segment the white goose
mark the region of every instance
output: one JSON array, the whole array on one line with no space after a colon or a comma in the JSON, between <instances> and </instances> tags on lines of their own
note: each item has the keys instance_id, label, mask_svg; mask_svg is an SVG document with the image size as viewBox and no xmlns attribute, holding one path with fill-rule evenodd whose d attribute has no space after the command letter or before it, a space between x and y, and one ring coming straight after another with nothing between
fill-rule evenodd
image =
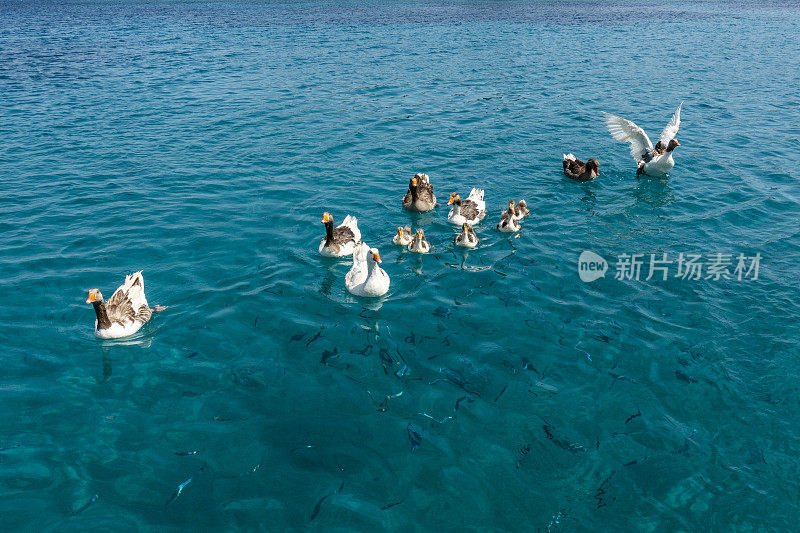
<instances>
[{"instance_id":1,"label":"white goose","mask_svg":"<svg viewBox=\"0 0 800 533\"><path fill-rule=\"evenodd\" d=\"M321 241L319 247L319 253L324 256L331 257L345 257L351 255L357 246L361 241L361 234L357 224L357 219L349 215L346 216L342 224L335 228L333 226L333 217L328 211L323 214L322 222L325 226L326 230L326 235Z\"/></svg>"},{"instance_id":2,"label":"white goose","mask_svg":"<svg viewBox=\"0 0 800 533\"><path fill-rule=\"evenodd\" d=\"M451 193L448 203L448 205L454 205L448 215L448 222L460 225L467 223L474 225L482 221L486 214L484 195L484 189L473 188L468 196L467 200L462 200L458 193Z\"/></svg>"},{"instance_id":3,"label":"white goose","mask_svg":"<svg viewBox=\"0 0 800 533\"><path fill-rule=\"evenodd\" d=\"M631 121L606 113L604 120L609 131L616 140L630 143L631 154L637 163L637 175L643 173L657 177L663 177L673 168L674 164L672 153L675 147L681 145L675 138L680 125L681 102L668 125L663 129L655 148L644 130Z\"/></svg>"},{"instance_id":4,"label":"white goose","mask_svg":"<svg viewBox=\"0 0 800 533\"><path fill-rule=\"evenodd\" d=\"M96 313L95 334L98 338L107 339L127 337L137 332L143 325L149 321L153 313L162 312L166 307L157 305L153 310L149 307L144 292L144 283L141 271L126 276L124 284L119 287L106 302L98 288L90 290L86 302L92 304Z\"/></svg>"},{"instance_id":5,"label":"white goose","mask_svg":"<svg viewBox=\"0 0 800 533\"><path fill-rule=\"evenodd\" d=\"M367 254L366 276L354 276L350 277L346 276L345 283L347 290L354 295L365 297L378 297L383 295L388 291L390 284L390 279L388 275L378 264L381 262L378 250L372 247Z\"/></svg>"},{"instance_id":6,"label":"white goose","mask_svg":"<svg viewBox=\"0 0 800 533\"><path fill-rule=\"evenodd\" d=\"M369 252L369 246L365 243L361 242L356 248L353 253L353 264L350 270L345 277L345 281L346 285L356 285L363 282L366 278L367 274L367 256Z\"/></svg>"}]
</instances>

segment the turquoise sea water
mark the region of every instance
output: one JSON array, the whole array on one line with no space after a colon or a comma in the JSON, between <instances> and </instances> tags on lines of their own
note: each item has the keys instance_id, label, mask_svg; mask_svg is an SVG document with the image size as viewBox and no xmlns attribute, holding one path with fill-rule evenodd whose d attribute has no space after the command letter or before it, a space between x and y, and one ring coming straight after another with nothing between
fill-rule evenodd
<instances>
[{"instance_id":1,"label":"turquoise sea water","mask_svg":"<svg viewBox=\"0 0 800 533\"><path fill-rule=\"evenodd\" d=\"M380 530L519 531L780 531L797 528L800 442L798 393L800 162L800 6L795 2L434 2L312 3L90 2L0 3L0 281L0 528L4 531ZM348 263L318 256L322 211L357 216L365 241L379 248L393 285L378 302L353 297L343 287ZM761 254L756 280L683 280L627 280L613 279L616 257L622 254ZM84 301L93 286L110 295L127 273L143 268L149 302L170 307L130 340L103 343L93 337L94 312ZM399 207L411 175L428 172L441 202L451 192L484 187L490 214L478 230L482 245L473 251L454 250L446 208L411 216ZM675 167L668 180L637 179L627 147L610 138L599 118L604 110L635 120L655 139L680 101L684 106ZM600 159L601 177L590 184L570 182L560 174L562 152ZM404 253L390 244L398 224L423 227L435 249L425 257ZM518 237L494 231L500 210L510 198L525 198L532 211ZM587 285L578 278L577 257L588 249L612 262L606 277Z\"/></svg>"}]
</instances>

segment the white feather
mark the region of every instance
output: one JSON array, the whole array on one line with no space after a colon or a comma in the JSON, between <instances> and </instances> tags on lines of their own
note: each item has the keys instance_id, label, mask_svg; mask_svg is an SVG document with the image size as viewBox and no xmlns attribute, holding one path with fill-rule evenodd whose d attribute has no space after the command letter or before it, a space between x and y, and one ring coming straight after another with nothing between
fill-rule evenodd
<instances>
[{"instance_id":1,"label":"white feather","mask_svg":"<svg viewBox=\"0 0 800 533\"><path fill-rule=\"evenodd\" d=\"M664 129L660 135L659 141L665 149L670 141L676 137L680 124L680 114L683 101L678 107L667 126Z\"/></svg>"},{"instance_id":2,"label":"white feather","mask_svg":"<svg viewBox=\"0 0 800 533\"><path fill-rule=\"evenodd\" d=\"M631 121L627 120L615 115L604 113L604 120L608 130L615 139L622 142L628 142L630 145L630 151L633 158L638 162L642 160L645 153L653 149L652 143L644 130Z\"/></svg>"}]
</instances>

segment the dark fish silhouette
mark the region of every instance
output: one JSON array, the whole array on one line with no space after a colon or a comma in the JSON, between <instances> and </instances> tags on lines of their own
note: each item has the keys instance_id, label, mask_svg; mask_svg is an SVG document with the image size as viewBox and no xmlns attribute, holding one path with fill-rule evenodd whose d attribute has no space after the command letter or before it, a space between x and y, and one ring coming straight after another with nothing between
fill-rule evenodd
<instances>
[{"instance_id":1,"label":"dark fish silhouette","mask_svg":"<svg viewBox=\"0 0 800 533\"><path fill-rule=\"evenodd\" d=\"M327 494L320 499L315 506L310 517L309 522L314 520L320 512L321 506L324 501L331 496L342 490L344 486L344 480L341 484L337 490Z\"/></svg>"},{"instance_id":2,"label":"dark fish silhouette","mask_svg":"<svg viewBox=\"0 0 800 533\"><path fill-rule=\"evenodd\" d=\"M72 516L75 516L81 513L87 509L93 504L96 502L100 495L96 494L95 494L88 502L76 510L72 512Z\"/></svg>"},{"instance_id":3,"label":"dark fish silhouette","mask_svg":"<svg viewBox=\"0 0 800 533\"><path fill-rule=\"evenodd\" d=\"M626 420L625 422L626 424L632 420L633 419L642 416L642 414L639 408L637 408L637 413L629 416Z\"/></svg>"},{"instance_id":4,"label":"dark fish silhouette","mask_svg":"<svg viewBox=\"0 0 800 533\"><path fill-rule=\"evenodd\" d=\"M316 335L307 342L306 345L307 347L313 342L319 338L321 337L321 331L322 330L318 331Z\"/></svg>"},{"instance_id":5,"label":"dark fish silhouette","mask_svg":"<svg viewBox=\"0 0 800 533\"><path fill-rule=\"evenodd\" d=\"M338 348L334 348L334 351L324 350L322 354L321 363L327 365L329 360L333 359L337 357L338 357Z\"/></svg>"},{"instance_id":6,"label":"dark fish silhouette","mask_svg":"<svg viewBox=\"0 0 800 533\"><path fill-rule=\"evenodd\" d=\"M397 505L399 505L403 503L404 501L404 499L401 500L396 502L390 503L381 507L381 510L386 510Z\"/></svg>"},{"instance_id":7,"label":"dark fish silhouette","mask_svg":"<svg viewBox=\"0 0 800 533\"><path fill-rule=\"evenodd\" d=\"M421 443L423 439L419 433L414 429L410 423L409 423L407 427L408 437L411 443L412 447L411 451L413 452Z\"/></svg>"},{"instance_id":8,"label":"dark fish silhouette","mask_svg":"<svg viewBox=\"0 0 800 533\"><path fill-rule=\"evenodd\" d=\"M497 396L494 401L497 402L502 395L503 395L506 390L508 385L506 384Z\"/></svg>"}]
</instances>

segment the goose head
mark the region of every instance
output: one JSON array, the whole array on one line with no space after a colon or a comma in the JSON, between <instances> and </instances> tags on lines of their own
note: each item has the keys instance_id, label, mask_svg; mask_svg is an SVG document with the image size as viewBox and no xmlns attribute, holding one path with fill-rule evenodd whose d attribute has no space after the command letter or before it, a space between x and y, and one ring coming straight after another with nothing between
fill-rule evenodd
<instances>
[{"instance_id":1,"label":"goose head","mask_svg":"<svg viewBox=\"0 0 800 533\"><path fill-rule=\"evenodd\" d=\"M599 161L593 158L588 160L585 167L587 172L592 172L599 173Z\"/></svg>"},{"instance_id":2,"label":"goose head","mask_svg":"<svg viewBox=\"0 0 800 533\"><path fill-rule=\"evenodd\" d=\"M455 193L451 193L447 205L455 204L456 205L461 205L461 198L459 194L454 192Z\"/></svg>"},{"instance_id":3,"label":"goose head","mask_svg":"<svg viewBox=\"0 0 800 533\"><path fill-rule=\"evenodd\" d=\"M88 296L86 302L88 304L93 304L97 302L99 303L103 303L103 297L99 289L94 288L96 289L92 289L88 292Z\"/></svg>"},{"instance_id":4,"label":"goose head","mask_svg":"<svg viewBox=\"0 0 800 533\"><path fill-rule=\"evenodd\" d=\"M379 255L379 251L375 248L370 248L367 255L367 259L370 269L374 268L378 264L382 263L381 259Z\"/></svg>"},{"instance_id":5,"label":"goose head","mask_svg":"<svg viewBox=\"0 0 800 533\"><path fill-rule=\"evenodd\" d=\"M673 151L675 147L680 146L680 144L677 139L672 138L669 143L666 149L667 152L671 152Z\"/></svg>"}]
</instances>

